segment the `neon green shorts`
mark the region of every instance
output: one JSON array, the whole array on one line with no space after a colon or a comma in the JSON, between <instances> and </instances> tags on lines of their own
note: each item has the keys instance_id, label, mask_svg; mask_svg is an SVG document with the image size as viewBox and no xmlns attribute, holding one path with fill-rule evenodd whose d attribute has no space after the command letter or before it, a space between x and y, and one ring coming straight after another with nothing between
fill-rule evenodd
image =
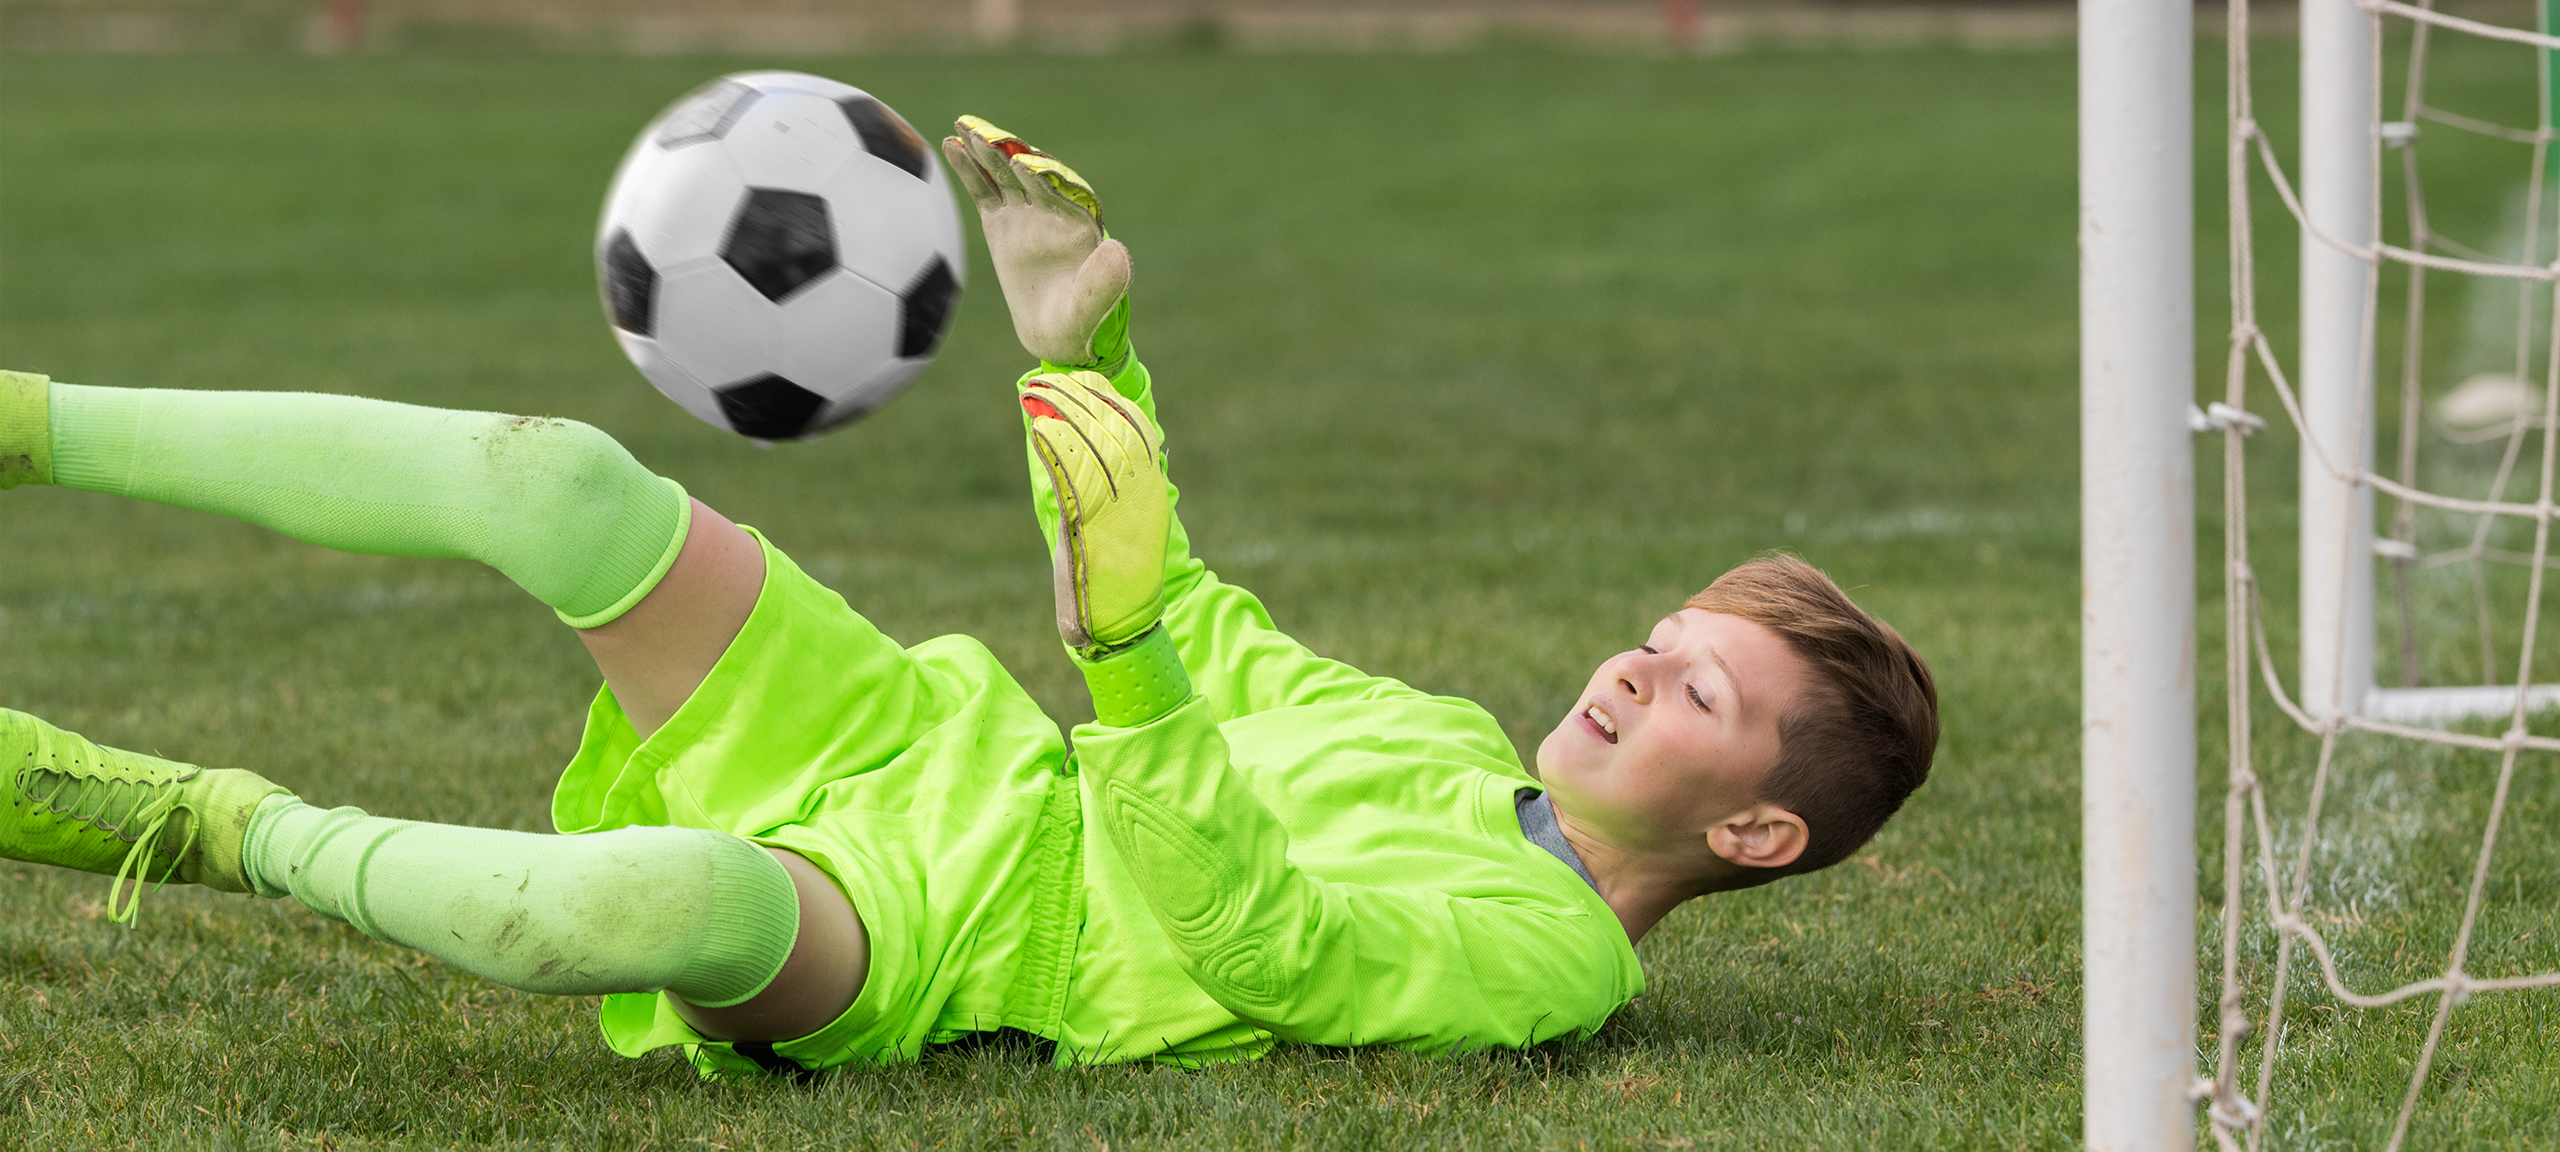
<instances>
[{"instance_id":1,"label":"neon green shorts","mask_svg":"<svg viewBox=\"0 0 2560 1152\"><path fill-rule=\"evenodd\" d=\"M642 742L607 686L592 703L581 747L555 789L553 822L563 834L665 824L721 830L800 854L837 879L865 922L872 963L856 1003L813 1035L771 1046L712 1043L689 1029L658 994L608 996L600 1018L609 1045L626 1056L679 1044L704 1074L914 1058L925 1045L1003 1026L1048 1032L1062 1004L1080 902L1079 799L1059 730L981 643L949 635L902 649L760 535L768 572L752 616L701 685L663 728Z\"/></svg>"}]
</instances>

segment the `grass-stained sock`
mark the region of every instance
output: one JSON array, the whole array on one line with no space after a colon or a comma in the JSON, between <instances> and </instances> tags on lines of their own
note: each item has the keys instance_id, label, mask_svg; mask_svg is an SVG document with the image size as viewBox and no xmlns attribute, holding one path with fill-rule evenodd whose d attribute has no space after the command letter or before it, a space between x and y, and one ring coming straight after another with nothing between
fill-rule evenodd
<instances>
[{"instance_id":1,"label":"grass-stained sock","mask_svg":"<svg viewBox=\"0 0 2560 1152\"><path fill-rule=\"evenodd\" d=\"M698 1006L725 1007L753 997L778 973L797 939L799 897L788 871L767 851L726 832L667 827L636 827L569 837L384 819L351 808L319 809L282 796L260 808L247 837L248 873L260 894L291 897L378 940L414 948L509 987L565 996L667 990Z\"/></svg>"},{"instance_id":2,"label":"grass-stained sock","mask_svg":"<svg viewBox=\"0 0 2560 1152\"><path fill-rule=\"evenodd\" d=\"M596 627L618 616L654 588L682 547L691 503L675 482L651 474L605 433L573 421L442 410L337 395L100 388L53 383L48 390L50 475L61 486L128 496L246 520L324 547L369 554L471 558L496 568L576 627ZM9 429L7 408L0 406L0 429Z\"/></svg>"},{"instance_id":3,"label":"grass-stained sock","mask_svg":"<svg viewBox=\"0 0 2560 1152\"><path fill-rule=\"evenodd\" d=\"M0 491L24 484L52 485L48 377L0 369Z\"/></svg>"}]
</instances>

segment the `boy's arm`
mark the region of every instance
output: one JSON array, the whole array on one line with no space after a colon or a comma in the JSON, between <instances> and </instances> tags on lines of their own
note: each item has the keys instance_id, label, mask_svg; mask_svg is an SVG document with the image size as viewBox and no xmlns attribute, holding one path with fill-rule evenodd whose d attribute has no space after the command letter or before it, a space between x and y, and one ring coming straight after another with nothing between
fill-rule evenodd
<instances>
[{"instance_id":1,"label":"boy's arm","mask_svg":"<svg viewBox=\"0 0 2560 1152\"><path fill-rule=\"evenodd\" d=\"M1166 492L1175 510L1165 544L1163 566L1165 601L1162 620L1193 683L1220 722L1272 708L1322 702L1426 695L1398 680L1366 674L1349 665L1315 655L1275 626L1261 602L1249 591L1221 580L1193 555L1178 513L1179 490L1167 479ZM1060 511L1055 489L1035 448L1028 459L1035 509L1044 542L1057 540ZM1149 371L1135 355L1128 355L1118 372L1108 378L1114 389L1153 419L1159 419ZM1045 363L1022 379L1065 370L1064 366Z\"/></svg>"},{"instance_id":2,"label":"boy's arm","mask_svg":"<svg viewBox=\"0 0 2560 1152\"><path fill-rule=\"evenodd\" d=\"M1587 913L1517 900L1460 897L1427 888L1389 889L1322 881L1289 862L1287 830L1228 763L1228 749L1205 700L1197 697L1152 722L1136 727L1081 726L1074 733L1079 763L1107 834L1192 981L1223 1007L1286 1040L1333 1045L1389 1044L1434 1052L1457 1047L1524 1046L1567 1035L1587 1035L1642 987L1632 954L1596 941Z\"/></svg>"},{"instance_id":3,"label":"boy's arm","mask_svg":"<svg viewBox=\"0 0 2560 1152\"><path fill-rule=\"evenodd\" d=\"M1107 377L1117 393L1153 419L1155 405L1147 371L1130 353L1128 289L1132 277L1129 253L1104 227L1100 196L1082 174L1003 129L971 115L960 119L943 145L945 157L979 212L991 259L1022 344L1043 362L1018 383L1018 392L1037 376L1065 377L1084 370ZM1197 686L1221 720L1288 704L1420 694L1398 682L1316 657L1276 628L1257 598L1221 582L1191 555L1186 533L1168 505L1163 511L1170 528L1163 547L1161 620ZM1037 437L1027 437L1033 488L1044 543L1058 543L1060 508ZM1025 411L1027 432L1038 407ZM1179 498L1168 482L1167 501Z\"/></svg>"}]
</instances>

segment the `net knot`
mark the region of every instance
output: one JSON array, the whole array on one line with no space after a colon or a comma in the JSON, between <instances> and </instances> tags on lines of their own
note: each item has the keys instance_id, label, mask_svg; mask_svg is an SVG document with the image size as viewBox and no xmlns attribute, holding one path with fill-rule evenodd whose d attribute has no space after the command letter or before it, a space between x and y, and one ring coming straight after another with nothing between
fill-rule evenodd
<instances>
[{"instance_id":1,"label":"net knot","mask_svg":"<svg viewBox=\"0 0 2560 1152\"><path fill-rule=\"evenodd\" d=\"M2258 1126L2258 1104L2239 1093L2231 1093L2223 1098L2217 1098L2212 1109L2215 1124L2221 1124L2227 1129L2248 1129L2252 1126Z\"/></svg>"},{"instance_id":2,"label":"net knot","mask_svg":"<svg viewBox=\"0 0 2560 1152\"><path fill-rule=\"evenodd\" d=\"M2266 420L2225 402L2216 401L2200 409L2191 404L2188 415L2189 428L2194 432L2229 431L2236 430L2245 436L2266 429Z\"/></svg>"}]
</instances>

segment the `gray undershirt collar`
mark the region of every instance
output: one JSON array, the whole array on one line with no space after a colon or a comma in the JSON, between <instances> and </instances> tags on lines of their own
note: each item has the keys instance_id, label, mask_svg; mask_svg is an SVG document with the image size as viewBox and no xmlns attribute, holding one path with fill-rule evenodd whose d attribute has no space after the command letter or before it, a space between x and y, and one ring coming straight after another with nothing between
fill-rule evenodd
<instances>
[{"instance_id":1,"label":"gray undershirt collar","mask_svg":"<svg viewBox=\"0 0 2560 1152\"><path fill-rule=\"evenodd\" d=\"M1561 830L1551 802L1544 792L1531 788L1521 788L1515 794L1515 808L1524 834L1530 842L1552 854L1566 864L1597 893L1598 885Z\"/></svg>"}]
</instances>

